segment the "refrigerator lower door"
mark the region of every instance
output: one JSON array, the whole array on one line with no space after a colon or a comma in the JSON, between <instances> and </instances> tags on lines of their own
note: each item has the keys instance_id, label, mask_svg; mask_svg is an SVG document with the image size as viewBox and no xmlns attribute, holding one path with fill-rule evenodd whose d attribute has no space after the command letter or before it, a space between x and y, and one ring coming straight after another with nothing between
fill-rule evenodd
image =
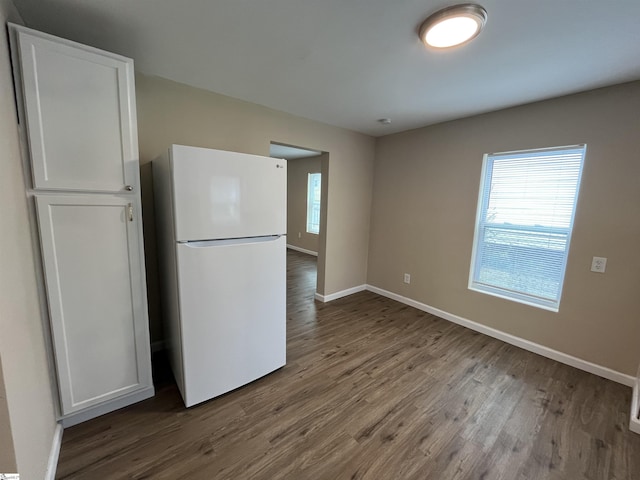
<instances>
[{"instance_id":1,"label":"refrigerator lower door","mask_svg":"<svg viewBox=\"0 0 640 480\"><path fill-rule=\"evenodd\" d=\"M185 243L177 243L177 253L183 373L184 379L183 397L187 408L230 391L259 378L285 365L286 359L286 236Z\"/></svg>"}]
</instances>

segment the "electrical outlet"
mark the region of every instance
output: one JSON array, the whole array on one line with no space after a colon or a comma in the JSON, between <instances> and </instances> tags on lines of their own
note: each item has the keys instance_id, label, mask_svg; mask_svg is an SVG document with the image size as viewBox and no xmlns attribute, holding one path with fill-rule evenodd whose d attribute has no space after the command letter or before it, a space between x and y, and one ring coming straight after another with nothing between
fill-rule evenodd
<instances>
[{"instance_id":1,"label":"electrical outlet","mask_svg":"<svg viewBox=\"0 0 640 480\"><path fill-rule=\"evenodd\" d=\"M592 263L591 266L591 271L594 272L601 273L605 273L607 258L603 257L593 257Z\"/></svg>"},{"instance_id":2,"label":"electrical outlet","mask_svg":"<svg viewBox=\"0 0 640 480\"><path fill-rule=\"evenodd\" d=\"M301 232L298 232L298 237L300 240L301 236Z\"/></svg>"},{"instance_id":3,"label":"electrical outlet","mask_svg":"<svg viewBox=\"0 0 640 480\"><path fill-rule=\"evenodd\" d=\"M406 273L404 275L404 280L403 280L405 284L410 284L411 278L410 274Z\"/></svg>"}]
</instances>

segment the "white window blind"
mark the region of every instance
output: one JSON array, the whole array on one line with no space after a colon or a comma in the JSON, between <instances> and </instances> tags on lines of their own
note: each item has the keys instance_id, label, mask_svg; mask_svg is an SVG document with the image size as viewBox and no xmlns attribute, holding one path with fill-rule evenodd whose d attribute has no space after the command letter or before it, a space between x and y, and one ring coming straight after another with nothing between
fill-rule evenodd
<instances>
[{"instance_id":1,"label":"white window blind","mask_svg":"<svg viewBox=\"0 0 640 480\"><path fill-rule=\"evenodd\" d=\"M320 211L321 189L321 173L310 173L308 176L307 203L307 222L306 231L309 233L318 234L320 226Z\"/></svg>"},{"instance_id":2,"label":"white window blind","mask_svg":"<svg viewBox=\"0 0 640 480\"><path fill-rule=\"evenodd\" d=\"M565 271L586 145L539 150L489 154L485 155L481 183L469 285L471 289L552 310L558 311Z\"/></svg>"}]
</instances>

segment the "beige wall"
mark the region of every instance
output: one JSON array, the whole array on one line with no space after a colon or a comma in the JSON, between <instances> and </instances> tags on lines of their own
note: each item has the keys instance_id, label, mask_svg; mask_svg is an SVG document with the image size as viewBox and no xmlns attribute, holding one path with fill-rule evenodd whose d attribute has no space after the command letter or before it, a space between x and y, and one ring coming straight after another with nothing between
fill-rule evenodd
<instances>
[{"instance_id":1,"label":"beige wall","mask_svg":"<svg viewBox=\"0 0 640 480\"><path fill-rule=\"evenodd\" d=\"M19 147L14 98L7 41L6 34L0 36L0 153L1 173L0 178L0 293L0 351L11 431L18 470L23 479L40 479L44 477L56 425L53 399L44 340L44 332L38 295L23 172ZM9 0L0 0L0 24L5 25L6 20L20 21L15 9ZM9 428L4 423L6 419L0 414L0 429Z\"/></svg>"},{"instance_id":2,"label":"beige wall","mask_svg":"<svg viewBox=\"0 0 640 480\"><path fill-rule=\"evenodd\" d=\"M11 472L13 473L17 472L17 468L11 426L11 421L6 396L1 360L0 355L0 472L7 473Z\"/></svg>"},{"instance_id":3,"label":"beige wall","mask_svg":"<svg viewBox=\"0 0 640 480\"><path fill-rule=\"evenodd\" d=\"M372 137L298 117L256 105L155 77L137 75L136 80L139 137L143 182L143 211L145 218L145 241L150 303L150 312L157 311L157 274L153 218L153 207L150 201L150 170L146 164L174 143L230 150L268 156L271 142L298 146L329 153L327 206L326 210L327 224L323 232L326 237L326 257L320 255L318 291L324 295L366 283L368 241L375 141ZM157 340L162 336L157 324L152 318L152 339Z\"/></svg>"},{"instance_id":4,"label":"beige wall","mask_svg":"<svg viewBox=\"0 0 640 480\"><path fill-rule=\"evenodd\" d=\"M380 138L377 144L368 283L497 329L627 374L635 374L640 355L640 81L455 121ZM473 292L467 288L483 153L576 144L588 144L560 311L555 313ZM591 256L608 257L606 274L590 273ZM402 284L403 272L411 273L411 285Z\"/></svg>"},{"instance_id":5,"label":"beige wall","mask_svg":"<svg viewBox=\"0 0 640 480\"><path fill-rule=\"evenodd\" d=\"M289 160L287 166L287 244L318 253L319 235L306 232L308 175L309 173L321 173L321 156L312 157L293 160Z\"/></svg>"}]
</instances>

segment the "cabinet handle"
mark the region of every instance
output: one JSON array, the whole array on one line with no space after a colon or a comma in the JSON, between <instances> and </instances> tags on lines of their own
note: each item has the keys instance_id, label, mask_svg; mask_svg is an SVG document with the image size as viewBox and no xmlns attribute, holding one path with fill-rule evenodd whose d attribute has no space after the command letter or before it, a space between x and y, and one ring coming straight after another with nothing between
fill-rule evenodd
<instances>
[{"instance_id":1,"label":"cabinet handle","mask_svg":"<svg viewBox=\"0 0 640 480\"><path fill-rule=\"evenodd\" d=\"M129 191L133 191L133 186L129 185L127 185L123 188L125 188L125 190Z\"/></svg>"},{"instance_id":2,"label":"cabinet handle","mask_svg":"<svg viewBox=\"0 0 640 480\"><path fill-rule=\"evenodd\" d=\"M132 222L133 222L133 207L132 203L129 203L128 206L128 213L129 221Z\"/></svg>"}]
</instances>

